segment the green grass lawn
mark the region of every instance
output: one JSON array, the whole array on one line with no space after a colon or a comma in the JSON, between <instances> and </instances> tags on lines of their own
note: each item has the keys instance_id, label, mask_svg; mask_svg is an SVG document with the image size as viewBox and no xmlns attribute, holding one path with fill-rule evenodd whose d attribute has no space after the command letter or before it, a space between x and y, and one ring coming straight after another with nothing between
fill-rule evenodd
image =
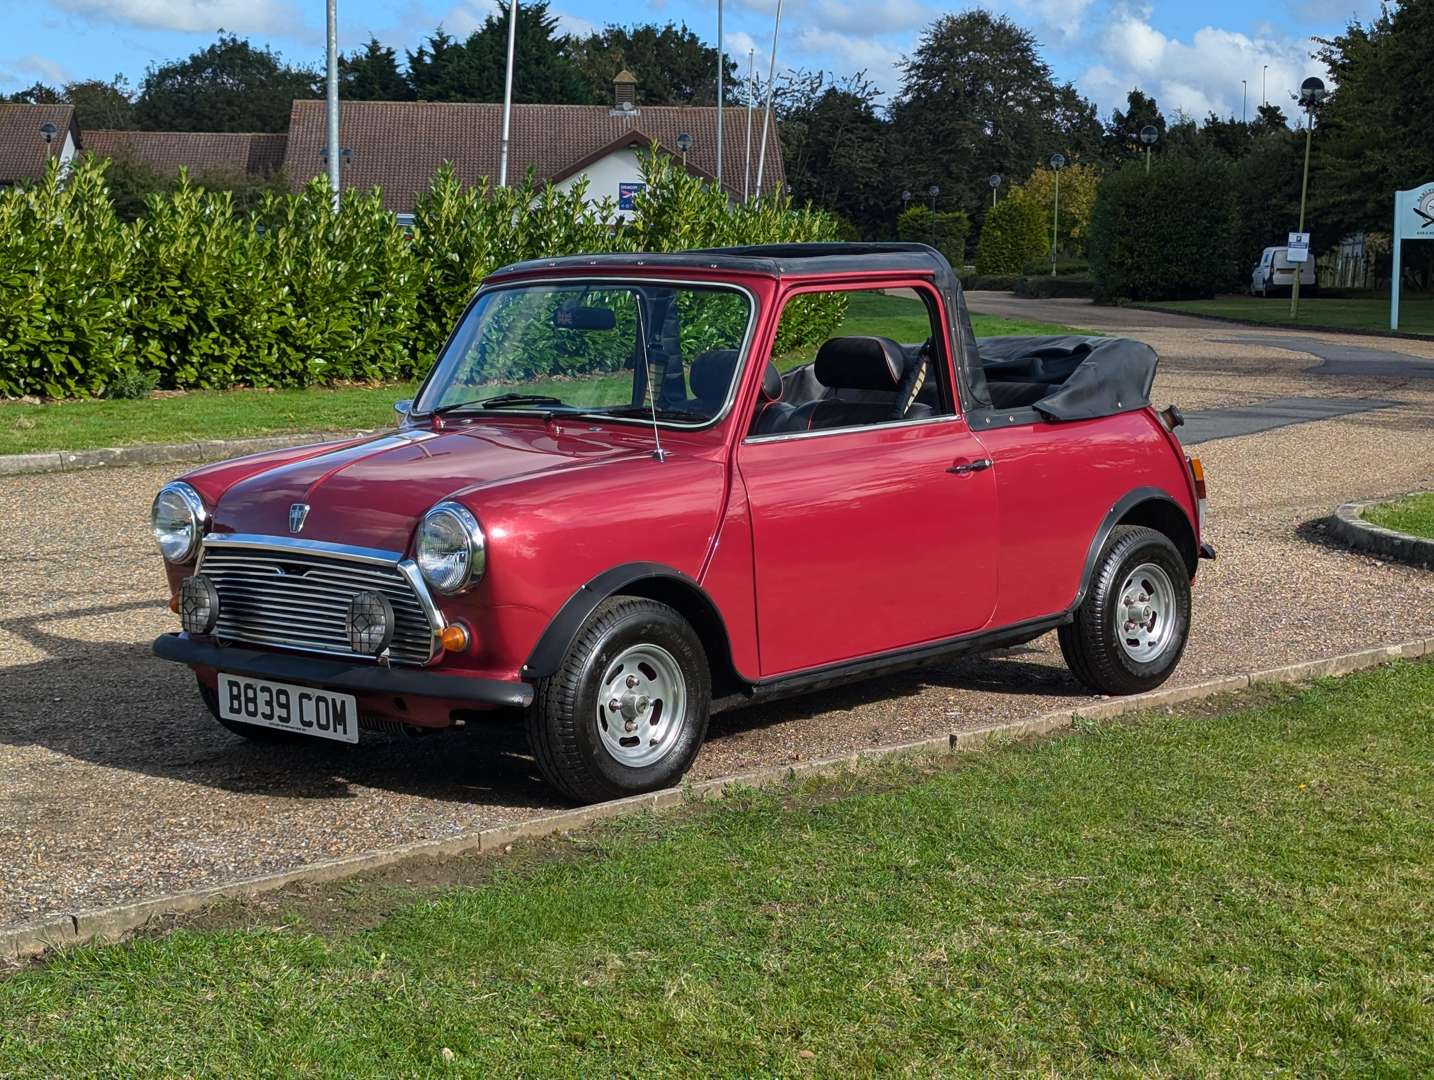
<instances>
[{"instance_id":1,"label":"green grass lawn","mask_svg":"<svg viewBox=\"0 0 1434 1080\"><path fill-rule=\"evenodd\" d=\"M142 400L101 400L39 404L0 400L0 454L250 437L300 432L334 432L387 427L394 423L393 402L414 395L414 383L388 386L306 390L201 392ZM928 332L923 320L891 314L904 309L899 302L861 296L855 301L841 332L878 334L904 341L923 340ZM1068 328L974 315L973 320L978 335L1064 333Z\"/></svg>"},{"instance_id":2,"label":"green grass lawn","mask_svg":"<svg viewBox=\"0 0 1434 1080\"><path fill-rule=\"evenodd\" d=\"M1362 331L1385 332L1389 330L1389 299L1368 299L1300 298L1298 320L1291 321L1289 315L1290 303L1288 298L1229 295L1210 300L1172 301L1139 305L1181 314L1210 315L1304 328L1324 327ZM1406 296L1401 301L1400 332L1434 336L1434 297Z\"/></svg>"},{"instance_id":3,"label":"green grass lawn","mask_svg":"<svg viewBox=\"0 0 1434 1080\"><path fill-rule=\"evenodd\" d=\"M1083 727L1078 735L968 754L946 769L872 769L856 777L615 823L478 875L476 859L449 865L464 885L338 884L310 893L302 911L285 899L261 901L166 936L72 950L0 982L0 1076L81 1075L852 1076L1431 1076L1434 1059L1434 663L1407 663L1302 689L1274 688L1233 713L1212 709Z\"/></svg>"},{"instance_id":4,"label":"green grass lawn","mask_svg":"<svg viewBox=\"0 0 1434 1080\"><path fill-rule=\"evenodd\" d=\"M1370 507L1364 511L1363 516L1372 523L1387 528L1422 537L1434 538L1434 492L1414 495L1388 504Z\"/></svg>"}]
</instances>

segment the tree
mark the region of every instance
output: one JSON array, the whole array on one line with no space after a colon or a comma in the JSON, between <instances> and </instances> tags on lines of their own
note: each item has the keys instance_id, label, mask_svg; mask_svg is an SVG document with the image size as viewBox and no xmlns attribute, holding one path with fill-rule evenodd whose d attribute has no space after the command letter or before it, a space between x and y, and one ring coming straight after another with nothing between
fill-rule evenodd
<instances>
[{"instance_id":1,"label":"tree","mask_svg":"<svg viewBox=\"0 0 1434 1080\"><path fill-rule=\"evenodd\" d=\"M128 130L135 126L132 95L124 76L118 74L110 81L91 79L68 83L63 90L63 99L75 107L78 122L82 130L92 129Z\"/></svg>"},{"instance_id":2,"label":"tree","mask_svg":"<svg viewBox=\"0 0 1434 1080\"><path fill-rule=\"evenodd\" d=\"M1167 127L1166 121L1153 97L1148 96L1137 87L1128 92L1125 112L1115 108L1106 127L1105 146L1107 160L1117 162L1136 153L1144 154L1144 144L1140 141L1139 134L1144 127L1153 125L1157 130L1163 142Z\"/></svg>"},{"instance_id":3,"label":"tree","mask_svg":"<svg viewBox=\"0 0 1434 1080\"><path fill-rule=\"evenodd\" d=\"M1076 164L1063 169L1060 174L1059 195L1058 252L1083 256L1086 252L1090 219L1101 177L1100 169L1088 164ZM1041 209L1044 236L1048 247L1052 230L1055 199L1055 172L1045 167L1035 170L1027 181L1016 190Z\"/></svg>"},{"instance_id":4,"label":"tree","mask_svg":"<svg viewBox=\"0 0 1434 1080\"><path fill-rule=\"evenodd\" d=\"M62 93L55 88L38 81L29 88L11 93L5 100L10 103L23 104L51 104L62 103Z\"/></svg>"},{"instance_id":5,"label":"tree","mask_svg":"<svg viewBox=\"0 0 1434 1080\"><path fill-rule=\"evenodd\" d=\"M381 44L375 37L371 36L364 49L339 59L340 95L345 99L367 101L397 101L412 100L414 95L411 85L399 67L394 49Z\"/></svg>"},{"instance_id":6,"label":"tree","mask_svg":"<svg viewBox=\"0 0 1434 1080\"><path fill-rule=\"evenodd\" d=\"M1406 0L1396 6L1386 8L1368 25L1353 20L1342 35L1318 41L1317 57L1329 69L1337 88L1322 109L1316 131L1310 178L1310 200L1314 229L1324 234L1326 247L1349 233L1389 229L1393 191L1413 187L1434 175L1434 140L1429 139L1428 120L1434 113L1434 86L1424 75L1434 64L1434 0ZM1413 244L1405 250L1406 261L1427 287L1434 269L1434 245Z\"/></svg>"},{"instance_id":7,"label":"tree","mask_svg":"<svg viewBox=\"0 0 1434 1080\"><path fill-rule=\"evenodd\" d=\"M1040 56L1033 36L1007 18L978 9L938 18L923 31L917 50L903 65L902 91L891 112L901 186L923 191L933 182L941 187L943 202L974 213L990 199L986 176L994 171L1013 178L1026 176L1032 166L1058 151L1072 155L1073 123L1085 139L1094 114L1083 106L1073 108L1081 99L1069 85L1056 85L1050 68Z\"/></svg>"},{"instance_id":8,"label":"tree","mask_svg":"<svg viewBox=\"0 0 1434 1080\"><path fill-rule=\"evenodd\" d=\"M498 11L489 13L481 26L461 42L439 28L414 52L408 53L409 82L418 100L498 102L503 99L508 28L508 6L500 1ZM594 100L587 81L569 57L570 39L557 32L557 18L550 14L546 0L518 7L516 51L521 58L514 71L514 101L526 103L588 103Z\"/></svg>"},{"instance_id":9,"label":"tree","mask_svg":"<svg viewBox=\"0 0 1434 1080\"><path fill-rule=\"evenodd\" d=\"M853 223L863 235L876 235L890 220L891 200L887 126L877 112L880 93L861 73L833 82L822 73L799 72L784 81L779 128L787 179L795 198L834 211Z\"/></svg>"},{"instance_id":10,"label":"tree","mask_svg":"<svg viewBox=\"0 0 1434 1080\"><path fill-rule=\"evenodd\" d=\"M685 25L668 24L661 27L651 24L624 27L611 25L583 39L571 39L567 53L585 81L589 99L600 103L610 100L614 77L625 68L637 78L638 104L665 105L715 105L717 53ZM740 92L737 63L726 60L727 90ZM729 105L737 98L728 96Z\"/></svg>"},{"instance_id":11,"label":"tree","mask_svg":"<svg viewBox=\"0 0 1434 1080\"><path fill-rule=\"evenodd\" d=\"M279 132L287 129L293 99L318 96L320 86L313 71L284 64L278 54L266 48L258 49L234 35L221 33L215 43L181 60L148 67L134 110L137 127L147 130L249 132Z\"/></svg>"}]
</instances>

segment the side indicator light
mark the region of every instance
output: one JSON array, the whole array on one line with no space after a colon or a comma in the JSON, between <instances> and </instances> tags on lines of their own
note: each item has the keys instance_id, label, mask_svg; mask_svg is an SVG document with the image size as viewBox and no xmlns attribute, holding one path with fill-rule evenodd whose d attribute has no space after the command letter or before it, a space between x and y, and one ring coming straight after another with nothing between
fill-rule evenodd
<instances>
[{"instance_id":1,"label":"side indicator light","mask_svg":"<svg viewBox=\"0 0 1434 1080\"><path fill-rule=\"evenodd\" d=\"M1202 463L1198 457L1192 457L1188 459L1198 499L1204 500L1207 496L1206 481Z\"/></svg>"},{"instance_id":2,"label":"side indicator light","mask_svg":"<svg viewBox=\"0 0 1434 1080\"><path fill-rule=\"evenodd\" d=\"M440 633L440 641L445 651L452 652L461 652L467 649L470 642L470 636L466 627L458 623L454 623L445 627Z\"/></svg>"},{"instance_id":3,"label":"side indicator light","mask_svg":"<svg viewBox=\"0 0 1434 1080\"><path fill-rule=\"evenodd\" d=\"M168 605L169 610L173 613L178 613L180 609L180 604L178 595L176 594L171 596Z\"/></svg>"}]
</instances>

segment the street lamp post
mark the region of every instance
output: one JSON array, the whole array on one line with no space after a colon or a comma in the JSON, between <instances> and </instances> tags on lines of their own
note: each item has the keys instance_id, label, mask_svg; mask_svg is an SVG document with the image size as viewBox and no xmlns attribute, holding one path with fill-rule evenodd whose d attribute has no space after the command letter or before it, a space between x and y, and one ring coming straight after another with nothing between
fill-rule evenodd
<instances>
[{"instance_id":1,"label":"street lamp post","mask_svg":"<svg viewBox=\"0 0 1434 1080\"><path fill-rule=\"evenodd\" d=\"M1051 257L1052 268L1051 275L1056 276L1058 233L1059 195L1059 182L1060 172L1066 164L1066 160L1062 154L1056 153L1051 158L1049 164L1055 175L1053 214L1053 227Z\"/></svg>"},{"instance_id":2,"label":"street lamp post","mask_svg":"<svg viewBox=\"0 0 1434 1080\"><path fill-rule=\"evenodd\" d=\"M677 145L680 152L683 168L686 169L687 163L687 155L692 143L692 136L687 132L680 132L677 138Z\"/></svg>"},{"instance_id":3,"label":"street lamp post","mask_svg":"<svg viewBox=\"0 0 1434 1080\"><path fill-rule=\"evenodd\" d=\"M519 0L510 0L509 21L507 41L503 107L501 119L501 125L498 187L507 187L508 181L515 51Z\"/></svg>"},{"instance_id":4,"label":"street lamp post","mask_svg":"<svg viewBox=\"0 0 1434 1080\"><path fill-rule=\"evenodd\" d=\"M1268 107L1267 84L1268 63L1263 66L1262 77L1262 104Z\"/></svg>"},{"instance_id":5,"label":"street lamp post","mask_svg":"<svg viewBox=\"0 0 1434 1080\"><path fill-rule=\"evenodd\" d=\"M928 194L931 201L931 208L934 214L936 207L936 203L940 193L939 185L933 183L928 189Z\"/></svg>"},{"instance_id":6,"label":"street lamp post","mask_svg":"<svg viewBox=\"0 0 1434 1080\"><path fill-rule=\"evenodd\" d=\"M988 182L992 190L992 205L995 206L997 202L997 192L1002 180L1001 174L992 174L989 178Z\"/></svg>"},{"instance_id":7,"label":"street lamp post","mask_svg":"<svg viewBox=\"0 0 1434 1080\"><path fill-rule=\"evenodd\" d=\"M908 208L913 195L913 193L909 190L904 190L901 194L902 206L903 212Z\"/></svg>"},{"instance_id":8,"label":"street lamp post","mask_svg":"<svg viewBox=\"0 0 1434 1080\"><path fill-rule=\"evenodd\" d=\"M1300 104L1306 110L1306 143L1303 170L1298 232L1303 234L1305 230L1306 202L1314 113L1327 94L1324 82L1316 77L1309 77L1301 85L1299 95ZM1296 319L1303 267L1303 263L1297 265L1292 288L1290 315L1292 320ZM1310 253L1307 247L1306 252L1307 260Z\"/></svg>"},{"instance_id":9,"label":"street lamp post","mask_svg":"<svg viewBox=\"0 0 1434 1080\"><path fill-rule=\"evenodd\" d=\"M1151 160L1151 151L1154 144L1159 140L1159 129L1153 125L1144 125L1139 132L1139 138L1145 147L1146 176L1150 174Z\"/></svg>"},{"instance_id":10,"label":"street lamp post","mask_svg":"<svg viewBox=\"0 0 1434 1080\"><path fill-rule=\"evenodd\" d=\"M39 131L47 146L52 143L59 130L54 123L46 122L40 126Z\"/></svg>"}]
</instances>

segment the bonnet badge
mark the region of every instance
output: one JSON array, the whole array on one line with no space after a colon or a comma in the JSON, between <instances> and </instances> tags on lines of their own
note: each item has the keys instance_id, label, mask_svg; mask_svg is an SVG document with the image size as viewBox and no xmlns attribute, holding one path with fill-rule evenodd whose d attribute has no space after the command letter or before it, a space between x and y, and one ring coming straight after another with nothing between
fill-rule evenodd
<instances>
[{"instance_id":1,"label":"bonnet badge","mask_svg":"<svg viewBox=\"0 0 1434 1080\"><path fill-rule=\"evenodd\" d=\"M293 503L289 509L288 522L290 534L297 534L302 530L310 509L309 503Z\"/></svg>"}]
</instances>

